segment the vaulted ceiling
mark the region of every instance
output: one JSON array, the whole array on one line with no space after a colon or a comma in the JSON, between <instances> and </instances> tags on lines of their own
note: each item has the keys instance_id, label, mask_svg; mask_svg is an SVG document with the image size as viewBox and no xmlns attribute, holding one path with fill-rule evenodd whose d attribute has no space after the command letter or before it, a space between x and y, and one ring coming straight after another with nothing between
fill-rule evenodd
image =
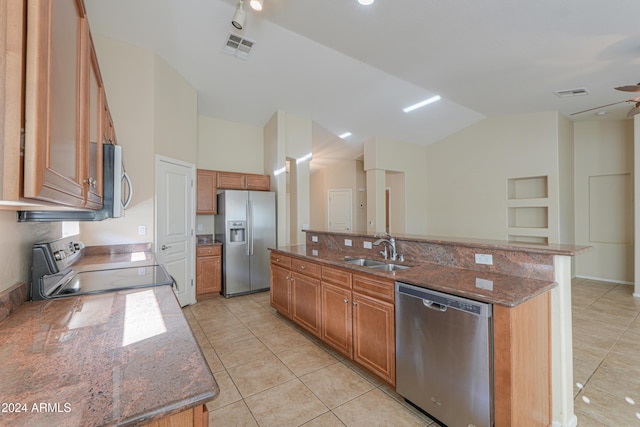
<instances>
[{"instance_id":1,"label":"vaulted ceiling","mask_svg":"<svg viewBox=\"0 0 640 427\"><path fill-rule=\"evenodd\" d=\"M563 115L635 97L634 93L617 92L613 87L640 82L640 33L636 28L640 11L638 0L539 0L527 2L508 0L465 0L447 1L419 0L377 0L370 6L362 6L355 0L264 0L264 11L253 12L246 3L247 20L242 31L231 26L236 0L85 0L93 32L152 50L169 63L197 89L199 114L255 125L264 125L277 109L314 120L314 144L323 144L327 156L356 157L363 141L375 135L427 146L486 117L544 111L559 111ZM245 60L222 52L230 32L256 43ZM624 118L631 105L624 103L608 108L606 117L596 115L597 110L570 117L576 120ZM401 108L437 94L442 100L408 114ZM560 98L554 91L586 87L588 95ZM348 131L354 135L342 140L336 136Z\"/></svg>"}]
</instances>

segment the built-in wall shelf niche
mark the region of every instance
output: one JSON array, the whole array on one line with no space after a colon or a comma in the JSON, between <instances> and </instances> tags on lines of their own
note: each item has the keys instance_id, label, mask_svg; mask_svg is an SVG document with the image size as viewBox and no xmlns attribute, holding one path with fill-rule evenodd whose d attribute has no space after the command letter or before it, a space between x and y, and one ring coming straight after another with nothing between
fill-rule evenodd
<instances>
[{"instance_id":1,"label":"built-in wall shelf niche","mask_svg":"<svg viewBox=\"0 0 640 427\"><path fill-rule=\"evenodd\" d=\"M515 242L531 244L548 244L549 238L549 221L548 176L543 176L509 178L507 182L507 209L506 216L507 234L509 242Z\"/></svg>"}]
</instances>

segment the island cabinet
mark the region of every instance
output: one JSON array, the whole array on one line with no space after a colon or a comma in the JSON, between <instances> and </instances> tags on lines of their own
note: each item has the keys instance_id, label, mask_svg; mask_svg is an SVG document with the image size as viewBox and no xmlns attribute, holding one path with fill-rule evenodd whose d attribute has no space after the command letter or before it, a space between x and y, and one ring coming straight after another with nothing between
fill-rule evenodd
<instances>
[{"instance_id":1,"label":"island cabinet","mask_svg":"<svg viewBox=\"0 0 640 427\"><path fill-rule=\"evenodd\" d=\"M294 258L291 261L291 319L305 329L318 338L321 336L321 293L320 272L322 267L318 264Z\"/></svg>"},{"instance_id":2,"label":"island cabinet","mask_svg":"<svg viewBox=\"0 0 640 427\"><path fill-rule=\"evenodd\" d=\"M221 290L222 277L221 248L221 244L215 244L211 245L201 245L197 247L196 266L196 300L214 297L220 294Z\"/></svg>"},{"instance_id":3,"label":"island cabinet","mask_svg":"<svg viewBox=\"0 0 640 427\"><path fill-rule=\"evenodd\" d=\"M365 274L353 274L347 270L328 266L271 252L271 304L278 312L287 317L337 351L360 365L390 385L395 387L395 351L394 282Z\"/></svg>"},{"instance_id":4,"label":"island cabinet","mask_svg":"<svg viewBox=\"0 0 640 427\"><path fill-rule=\"evenodd\" d=\"M209 427L208 416L208 411L206 405L203 404L167 417L162 418L143 425L145 427Z\"/></svg>"},{"instance_id":5,"label":"island cabinet","mask_svg":"<svg viewBox=\"0 0 640 427\"><path fill-rule=\"evenodd\" d=\"M271 253L270 257L271 261L270 270L270 298L271 306L275 308L279 313L291 319L291 258L283 255Z\"/></svg>"}]
</instances>

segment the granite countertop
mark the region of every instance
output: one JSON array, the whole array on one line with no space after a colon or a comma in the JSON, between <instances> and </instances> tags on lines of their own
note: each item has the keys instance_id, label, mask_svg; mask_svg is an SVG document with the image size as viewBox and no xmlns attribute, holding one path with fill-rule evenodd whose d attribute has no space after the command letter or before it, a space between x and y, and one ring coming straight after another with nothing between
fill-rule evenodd
<instances>
[{"instance_id":1,"label":"granite countertop","mask_svg":"<svg viewBox=\"0 0 640 427\"><path fill-rule=\"evenodd\" d=\"M304 245L277 247L270 250L283 254L306 259L352 270L355 273L363 273L389 279L484 302L513 307L550 290L557 286L556 282L521 277L489 272L482 272L439 265L424 261L407 263L392 261L386 261L396 264L410 265L412 268L389 272L345 263L345 252L339 252L333 253L327 250L319 250L317 255L312 255L311 249ZM352 257L363 257L358 254L353 254Z\"/></svg>"},{"instance_id":2,"label":"granite countertop","mask_svg":"<svg viewBox=\"0 0 640 427\"><path fill-rule=\"evenodd\" d=\"M0 403L0 426L18 426L137 425L189 409L213 399L219 394L219 388L203 356L170 286L158 286L96 295L89 295L53 300L27 302L0 324Z\"/></svg>"},{"instance_id":3,"label":"granite countertop","mask_svg":"<svg viewBox=\"0 0 640 427\"><path fill-rule=\"evenodd\" d=\"M211 245L220 245L223 243L214 239L213 235L209 234L204 234L202 235L197 235L196 246Z\"/></svg>"}]
</instances>

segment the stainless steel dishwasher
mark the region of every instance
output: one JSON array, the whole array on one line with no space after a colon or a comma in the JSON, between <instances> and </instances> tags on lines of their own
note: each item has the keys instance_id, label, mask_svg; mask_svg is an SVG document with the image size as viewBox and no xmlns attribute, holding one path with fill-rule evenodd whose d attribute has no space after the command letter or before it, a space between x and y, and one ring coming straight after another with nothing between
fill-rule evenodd
<instances>
[{"instance_id":1,"label":"stainless steel dishwasher","mask_svg":"<svg viewBox=\"0 0 640 427\"><path fill-rule=\"evenodd\" d=\"M493 402L492 305L402 283L396 281L396 358L397 392L407 400L449 427L493 427Z\"/></svg>"}]
</instances>

